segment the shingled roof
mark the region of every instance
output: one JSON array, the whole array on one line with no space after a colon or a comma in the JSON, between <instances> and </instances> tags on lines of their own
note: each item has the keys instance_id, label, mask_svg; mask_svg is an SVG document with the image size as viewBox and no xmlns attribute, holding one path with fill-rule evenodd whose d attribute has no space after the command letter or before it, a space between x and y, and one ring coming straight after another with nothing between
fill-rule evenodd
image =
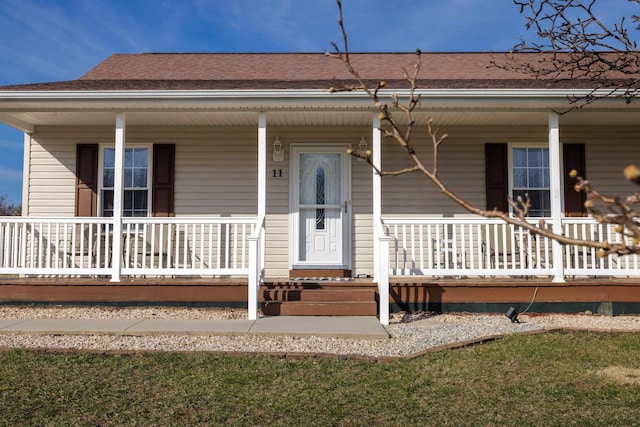
<instances>
[{"instance_id":1,"label":"shingled roof","mask_svg":"<svg viewBox=\"0 0 640 427\"><path fill-rule=\"evenodd\" d=\"M353 80L343 63L322 53L145 53L141 54L114 54L88 72L77 80L70 81L4 86L0 90L185 90L208 89L230 90L239 89L326 89L335 85ZM476 52L472 53L423 53L421 57L422 67L418 83L421 88L548 88L577 87L576 82L541 80L490 66L492 59L502 59L505 53ZM416 53L354 53L351 60L354 66L366 80L374 81L385 80L389 87L407 87L403 69L412 70L416 62Z\"/></svg>"}]
</instances>

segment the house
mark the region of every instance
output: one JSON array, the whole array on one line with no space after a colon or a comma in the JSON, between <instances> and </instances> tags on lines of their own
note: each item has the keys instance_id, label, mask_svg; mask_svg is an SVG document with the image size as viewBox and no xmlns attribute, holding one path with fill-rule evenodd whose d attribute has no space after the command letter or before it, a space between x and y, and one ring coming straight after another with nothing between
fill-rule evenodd
<instances>
[{"instance_id":1,"label":"house","mask_svg":"<svg viewBox=\"0 0 640 427\"><path fill-rule=\"evenodd\" d=\"M333 287L357 285L374 291L381 322L387 323L389 307L418 306L429 309L501 310L507 305L536 301L540 309L563 302L566 309L629 312L640 308L638 256L598 258L594 250L560 245L497 221L470 215L417 173L382 179L364 162L348 156L347 149L372 150L374 162L387 171L410 166L406 153L382 138L375 108L364 92L329 92L328 87L353 80L341 62L319 53L114 54L77 80L0 87L0 121L24 132L23 217L0 219L0 274L21 276L1 280L0 299L7 301L234 301L249 307L249 318L255 318L258 303L291 286L331 275ZM566 171L577 169L606 193L623 194L636 191L620 177L624 165L640 156L640 117L637 104L608 98L566 114L567 96L585 94L592 89L590 81L544 81L488 66L497 53L423 53L414 143L427 162L433 152L426 131L427 115L450 137L438 152L440 177L452 190L476 206L507 208L507 196L528 193L534 202L530 218L571 236L610 240L618 238L614 230L585 216L581 195L574 192ZM415 64L415 53L359 53L351 58L366 80L387 82L383 97L408 94L402 68Z\"/></svg>"}]
</instances>

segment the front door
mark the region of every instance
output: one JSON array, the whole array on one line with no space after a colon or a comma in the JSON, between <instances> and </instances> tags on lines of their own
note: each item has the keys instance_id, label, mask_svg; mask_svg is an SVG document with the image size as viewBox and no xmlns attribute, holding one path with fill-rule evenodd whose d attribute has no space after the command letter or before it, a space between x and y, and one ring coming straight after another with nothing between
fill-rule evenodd
<instances>
[{"instance_id":1,"label":"front door","mask_svg":"<svg viewBox=\"0 0 640 427\"><path fill-rule=\"evenodd\" d=\"M350 160L344 147L294 146L292 150L292 180L291 184L292 204L292 232L293 266L305 268L348 268L350 201Z\"/></svg>"}]
</instances>

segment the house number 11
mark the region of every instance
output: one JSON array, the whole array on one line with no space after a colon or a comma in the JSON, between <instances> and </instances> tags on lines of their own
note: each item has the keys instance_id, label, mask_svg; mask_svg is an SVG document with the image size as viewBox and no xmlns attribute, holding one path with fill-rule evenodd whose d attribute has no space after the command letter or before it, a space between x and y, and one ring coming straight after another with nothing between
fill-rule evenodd
<instances>
[{"instance_id":1,"label":"house number 11","mask_svg":"<svg viewBox=\"0 0 640 427\"><path fill-rule=\"evenodd\" d=\"M273 169L273 177L282 177L282 169Z\"/></svg>"}]
</instances>

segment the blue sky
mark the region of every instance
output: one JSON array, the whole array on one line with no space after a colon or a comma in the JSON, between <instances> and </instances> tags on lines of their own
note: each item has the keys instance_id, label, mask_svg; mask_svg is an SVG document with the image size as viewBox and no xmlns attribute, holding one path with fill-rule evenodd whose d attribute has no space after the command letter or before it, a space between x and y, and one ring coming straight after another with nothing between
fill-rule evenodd
<instances>
[{"instance_id":1,"label":"blue sky","mask_svg":"<svg viewBox=\"0 0 640 427\"><path fill-rule=\"evenodd\" d=\"M113 53L170 52L317 52L330 48L329 41L341 41L337 18L337 10L334 0L0 0L0 85L4 85L76 79ZM351 51L413 51L418 47L423 51L507 51L523 36L527 36L524 19L510 0L343 0ZM22 176L22 134L0 124L0 195L5 194L15 203L21 202ZM607 0L607 5L618 4L626 0Z\"/></svg>"}]
</instances>

